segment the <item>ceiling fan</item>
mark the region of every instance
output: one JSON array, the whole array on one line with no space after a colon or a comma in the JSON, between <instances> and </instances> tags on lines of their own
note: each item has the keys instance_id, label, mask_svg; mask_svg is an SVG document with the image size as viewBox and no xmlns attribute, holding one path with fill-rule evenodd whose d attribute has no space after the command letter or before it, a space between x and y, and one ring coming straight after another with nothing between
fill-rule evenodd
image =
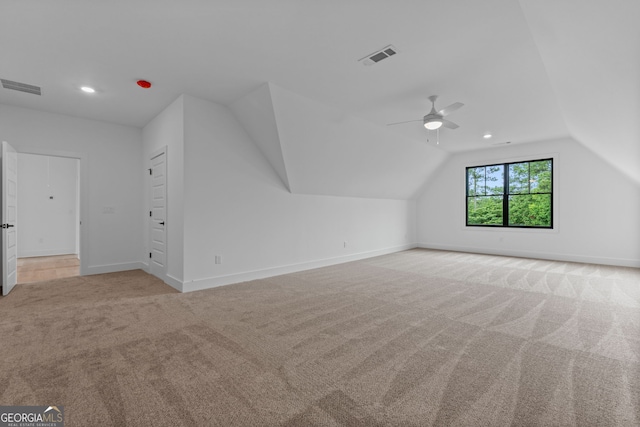
<instances>
[{"instance_id":1,"label":"ceiling fan","mask_svg":"<svg viewBox=\"0 0 640 427\"><path fill-rule=\"evenodd\" d=\"M390 126L414 122L421 121L423 122L425 128L429 130L435 130L443 126L450 129L455 129L459 127L458 125L443 118L462 107L465 104L458 102L450 105L438 111L435 110L435 102L439 96L433 95L428 98L432 103L432 108L430 112L421 119L399 122L388 124Z\"/></svg>"}]
</instances>

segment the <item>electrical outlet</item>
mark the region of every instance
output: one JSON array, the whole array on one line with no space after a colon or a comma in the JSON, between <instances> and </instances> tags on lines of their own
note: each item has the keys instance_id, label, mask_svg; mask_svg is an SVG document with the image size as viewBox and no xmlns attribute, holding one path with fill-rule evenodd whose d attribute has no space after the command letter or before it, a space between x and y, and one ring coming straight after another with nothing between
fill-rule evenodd
<instances>
[{"instance_id":1,"label":"electrical outlet","mask_svg":"<svg viewBox=\"0 0 640 427\"><path fill-rule=\"evenodd\" d=\"M347 247L347 243L345 240L343 243L343 247L346 248Z\"/></svg>"},{"instance_id":2,"label":"electrical outlet","mask_svg":"<svg viewBox=\"0 0 640 427\"><path fill-rule=\"evenodd\" d=\"M215 260L215 264L221 264L221 256L219 255L215 255L214 260Z\"/></svg>"}]
</instances>

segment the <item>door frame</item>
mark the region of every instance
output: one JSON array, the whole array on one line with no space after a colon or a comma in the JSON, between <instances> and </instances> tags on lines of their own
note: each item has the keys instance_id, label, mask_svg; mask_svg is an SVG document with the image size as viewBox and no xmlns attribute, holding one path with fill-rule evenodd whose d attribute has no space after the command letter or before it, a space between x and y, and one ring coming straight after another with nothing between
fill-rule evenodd
<instances>
[{"instance_id":1,"label":"door frame","mask_svg":"<svg viewBox=\"0 0 640 427\"><path fill-rule=\"evenodd\" d=\"M80 262L80 276L88 275L88 260L87 255L89 251L89 232L82 232L89 229L89 168L89 158L88 153L61 151L35 147L21 147L15 150L19 153L68 158L77 159L79 172L79 191L78 195L79 201L79 209L78 216L80 224L78 230L80 236L79 241L78 255Z\"/></svg>"}]
</instances>

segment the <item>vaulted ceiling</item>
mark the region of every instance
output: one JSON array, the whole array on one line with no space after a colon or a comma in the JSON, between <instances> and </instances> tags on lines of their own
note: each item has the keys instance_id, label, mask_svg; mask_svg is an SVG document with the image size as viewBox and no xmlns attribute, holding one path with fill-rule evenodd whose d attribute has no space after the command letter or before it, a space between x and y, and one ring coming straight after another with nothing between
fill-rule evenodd
<instances>
[{"instance_id":1,"label":"vaulted ceiling","mask_svg":"<svg viewBox=\"0 0 640 427\"><path fill-rule=\"evenodd\" d=\"M256 0L170 1L130 0L0 1L0 77L42 87L41 97L0 88L0 103L141 127L183 92L229 106L291 192L371 197L410 198L450 153L486 148L500 142L524 143L571 136L640 184L640 81L640 2L633 0L448 0L356 0L342 1ZM461 128L428 133L419 122L387 127L388 123L422 118L430 108L428 95L438 94L437 108L461 101L465 106L448 117ZM391 43L399 53L368 67L357 60ZM147 90L135 86L138 79L151 80L153 87ZM98 90L90 97L78 89L85 84ZM488 141L481 137L487 132L494 136Z\"/></svg>"}]
</instances>

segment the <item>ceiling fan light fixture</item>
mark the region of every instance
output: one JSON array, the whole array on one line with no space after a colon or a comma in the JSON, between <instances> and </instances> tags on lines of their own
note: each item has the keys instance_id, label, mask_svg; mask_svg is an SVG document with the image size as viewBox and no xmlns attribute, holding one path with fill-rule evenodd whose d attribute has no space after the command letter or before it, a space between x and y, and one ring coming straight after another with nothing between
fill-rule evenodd
<instances>
[{"instance_id":1,"label":"ceiling fan light fixture","mask_svg":"<svg viewBox=\"0 0 640 427\"><path fill-rule=\"evenodd\" d=\"M443 122L437 119L433 119L429 120L424 121L424 127L429 130L435 130L441 127L443 123Z\"/></svg>"},{"instance_id":2,"label":"ceiling fan light fixture","mask_svg":"<svg viewBox=\"0 0 640 427\"><path fill-rule=\"evenodd\" d=\"M428 98L432 102L432 107L430 112L423 116L422 120L424 127L428 130L437 130L441 127L452 129L457 129L459 126L455 123L443 118L465 105L459 102L452 104L445 108L438 111L435 108L435 102L438 97L433 95ZM412 120L387 124L388 126L421 121L419 119L417 120Z\"/></svg>"}]
</instances>

